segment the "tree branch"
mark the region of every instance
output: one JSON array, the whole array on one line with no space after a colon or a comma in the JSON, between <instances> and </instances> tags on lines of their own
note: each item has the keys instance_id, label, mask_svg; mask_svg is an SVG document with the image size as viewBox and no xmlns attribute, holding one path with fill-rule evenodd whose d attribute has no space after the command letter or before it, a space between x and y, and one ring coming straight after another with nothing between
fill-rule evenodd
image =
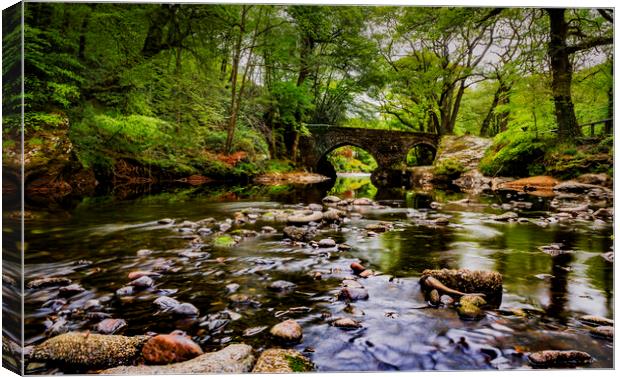
<instances>
[{"instance_id":1,"label":"tree branch","mask_svg":"<svg viewBox=\"0 0 620 377\"><path fill-rule=\"evenodd\" d=\"M591 48L605 45L609 45L613 43L613 37L597 37L592 39L576 44L572 46L567 46L566 51L570 54L581 51L586 50Z\"/></svg>"}]
</instances>

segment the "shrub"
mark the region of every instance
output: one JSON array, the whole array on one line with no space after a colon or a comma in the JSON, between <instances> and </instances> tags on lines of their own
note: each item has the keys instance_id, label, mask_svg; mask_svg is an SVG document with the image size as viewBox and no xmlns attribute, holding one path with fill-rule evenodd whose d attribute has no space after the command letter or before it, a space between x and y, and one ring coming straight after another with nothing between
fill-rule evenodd
<instances>
[{"instance_id":1,"label":"shrub","mask_svg":"<svg viewBox=\"0 0 620 377\"><path fill-rule=\"evenodd\" d=\"M496 176L500 175L507 176L524 177L529 175L534 172L538 173L542 172L540 165L545 154L547 143L544 138L538 138L533 134L516 129L512 129L497 135L494 139L493 145L487 151L480 163L479 168L482 173L489 176Z\"/></svg>"}]
</instances>

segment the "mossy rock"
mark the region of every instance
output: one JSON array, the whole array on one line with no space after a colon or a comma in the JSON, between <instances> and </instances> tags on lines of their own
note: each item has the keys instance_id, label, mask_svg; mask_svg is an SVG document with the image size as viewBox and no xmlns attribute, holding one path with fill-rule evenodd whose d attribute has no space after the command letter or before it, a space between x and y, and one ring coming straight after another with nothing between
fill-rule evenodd
<instances>
[{"instance_id":1,"label":"mossy rock","mask_svg":"<svg viewBox=\"0 0 620 377\"><path fill-rule=\"evenodd\" d=\"M132 364L141 354L142 345L151 337L147 336L140 336L130 337L118 335L106 335L71 332L51 338L34 347L31 357L31 361L47 362L52 364L67 365L73 368L82 369L88 369Z\"/></svg>"},{"instance_id":2,"label":"mossy rock","mask_svg":"<svg viewBox=\"0 0 620 377\"><path fill-rule=\"evenodd\" d=\"M470 303L462 304L458 307L458 313L460 318L464 320L479 320L485 317L484 311L477 306Z\"/></svg>"},{"instance_id":3,"label":"mossy rock","mask_svg":"<svg viewBox=\"0 0 620 377\"><path fill-rule=\"evenodd\" d=\"M236 242L230 235L222 235L214 238L213 242L213 246L216 247L223 247L223 248L235 246Z\"/></svg>"},{"instance_id":4,"label":"mossy rock","mask_svg":"<svg viewBox=\"0 0 620 377\"><path fill-rule=\"evenodd\" d=\"M296 350L273 348L264 351L259 357L252 371L254 373L281 373L304 372L308 372L314 370L314 366L310 360Z\"/></svg>"}]
</instances>

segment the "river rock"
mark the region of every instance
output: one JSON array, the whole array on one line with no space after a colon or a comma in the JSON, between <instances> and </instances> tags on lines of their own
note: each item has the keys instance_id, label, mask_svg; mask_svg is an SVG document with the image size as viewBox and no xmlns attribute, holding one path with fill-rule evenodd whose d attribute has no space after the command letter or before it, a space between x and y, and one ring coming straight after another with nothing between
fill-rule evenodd
<instances>
[{"instance_id":1,"label":"river rock","mask_svg":"<svg viewBox=\"0 0 620 377\"><path fill-rule=\"evenodd\" d=\"M102 308L102 305L100 301L96 299L92 299L88 300L84 303L83 308L85 310L97 310Z\"/></svg>"},{"instance_id":2,"label":"river rock","mask_svg":"<svg viewBox=\"0 0 620 377\"><path fill-rule=\"evenodd\" d=\"M213 230L210 228L205 227L201 227L195 232L201 236L207 236L213 233Z\"/></svg>"},{"instance_id":3,"label":"river rock","mask_svg":"<svg viewBox=\"0 0 620 377\"><path fill-rule=\"evenodd\" d=\"M514 220L518 218L518 216L516 213L512 212L506 212L500 215L495 215L491 216L491 219L497 221L505 221Z\"/></svg>"},{"instance_id":4,"label":"river rock","mask_svg":"<svg viewBox=\"0 0 620 377\"><path fill-rule=\"evenodd\" d=\"M136 255L141 257L151 255L153 252L153 250L145 249L141 249L136 252Z\"/></svg>"},{"instance_id":5,"label":"river rock","mask_svg":"<svg viewBox=\"0 0 620 377\"><path fill-rule=\"evenodd\" d=\"M226 232L231 229L232 225L226 222L222 222L224 223L219 224L219 228L220 232Z\"/></svg>"},{"instance_id":6,"label":"river rock","mask_svg":"<svg viewBox=\"0 0 620 377\"><path fill-rule=\"evenodd\" d=\"M53 286L66 286L71 284L72 280L68 278L64 277L49 277L45 278L36 279L31 281L26 284L26 288L33 289L48 287Z\"/></svg>"},{"instance_id":7,"label":"river rock","mask_svg":"<svg viewBox=\"0 0 620 377\"><path fill-rule=\"evenodd\" d=\"M369 269L365 269L365 270L359 273L359 276L363 278L367 278L374 275L374 271Z\"/></svg>"},{"instance_id":8,"label":"river rock","mask_svg":"<svg viewBox=\"0 0 620 377\"><path fill-rule=\"evenodd\" d=\"M346 279L342 281L341 284L343 287L356 288L364 288L363 285L355 280L347 279Z\"/></svg>"},{"instance_id":9,"label":"river rock","mask_svg":"<svg viewBox=\"0 0 620 377\"><path fill-rule=\"evenodd\" d=\"M95 331L99 333L108 335L118 333L127 328L128 325L126 321L122 319L115 319L109 318L101 321L95 327Z\"/></svg>"},{"instance_id":10,"label":"river rock","mask_svg":"<svg viewBox=\"0 0 620 377\"><path fill-rule=\"evenodd\" d=\"M194 358L204 353L199 345L194 342L187 336L170 334L168 335L158 335L148 340L142 350L142 355L146 363L159 365L182 362Z\"/></svg>"},{"instance_id":11,"label":"river rock","mask_svg":"<svg viewBox=\"0 0 620 377\"><path fill-rule=\"evenodd\" d=\"M254 327L244 330L243 335L245 337L250 337L258 334L262 332L268 328L267 326L257 326L259 327Z\"/></svg>"},{"instance_id":12,"label":"river rock","mask_svg":"<svg viewBox=\"0 0 620 377\"><path fill-rule=\"evenodd\" d=\"M165 218L158 220L158 224L166 225L173 224L174 222L174 220L170 218Z\"/></svg>"},{"instance_id":13,"label":"river rock","mask_svg":"<svg viewBox=\"0 0 620 377\"><path fill-rule=\"evenodd\" d=\"M271 348L262 352L257 361L252 371L254 373L282 373L305 372L313 371L314 367L310 360L297 351L292 349L283 349Z\"/></svg>"},{"instance_id":14,"label":"river rock","mask_svg":"<svg viewBox=\"0 0 620 377\"><path fill-rule=\"evenodd\" d=\"M307 224L313 222L320 222L323 217L323 213L319 211L297 211L292 214L288 216L287 221L289 224L296 225L302 225Z\"/></svg>"},{"instance_id":15,"label":"river rock","mask_svg":"<svg viewBox=\"0 0 620 377\"><path fill-rule=\"evenodd\" d=\"M552 188L555 191L562 192L583 193L593 189L600 188L601 186L591 184L583 183L578 182L574 180L570 180L568 181L562 182Z\"/></svg>"},{"instance_id":16,"label":"river rock","mask_svg":"<svg viewBox=\"0 0 620 377\"><path fill-rule=\"evenodd\" d=\"M234 295L229 296L230 301L234 304L242 305L245 304L249 304L251 303L251 299L248 295L244 294L232 294Z\"/></svg>"},{"instance_id":17,"label":"river rock","mask_svg":"<svg viewBox=\"0 0 620 377\"><path fill-rule=\"evenodd\" d=\"M614 210L611 206L610 208L601 208L594 212L593 215L594 217L601 218L613 218L614 214Z\"/></svg>"},{"instance_id":18,"label":"river rock","mask_svg":"<svg viewBox=\"0 0 620 377\"><path fill-rule=\"evenodd\" d=\"M365 300L369 298L368 292L365 288L361 288L345 287L339 292L338 297L341 300L355 301L360 300Z\"/></svg>"},{"instance_id":19,"label":"river rock","mask_svg":"<svg viewBox=\"0 0 620 377\"><path fill-rule=\"evenodd\" d=\"M128 278L131 280L135 280L140 278L144 276L150 277L151 276L159 276L161 275L155 272L149 271L136 270L138 271L133 271L128 274Z\"/></svg>"},{"instance_id":20,"label":"river rock","mask_svg":"<svg viewBox=\"0 0 620 377\"><path fill-rule=\"evenodd\" d=\"M614 320L598 316L590 315L586 315L579 318L580 321L588 324L592 324L602 326L613 326L614 324Z\"/></svg>"},{"instance_id":21,"label":"river rock","mask_svg":"<svg viewBox=\"0 0 620 377\"><path fill-rule=\"evenodd\" d=\"M318 243L318 247L321 248L332 248L337 246L336 242L332 239L330 238L326 238L328 239L321 239Z\"/></svg>"},{"instance_id":22,"label":"river rock","mask_svg":"<svg viewBox=\"0 0 620 377\"><path fill-rule=\"evenodd\" d=\"M614 261L614 253L615 252L612 251L608 252L601 254L602 258L606 260L608 262L613 263Z\"/></svg>"},{"instance_id":23,"label":"river rock","mask_svg":"<svg viewBox=\"0 0 620 377\"><path fill-rule=\"evenodd\" d=\"M297 286L294 283L282 280L278 280L269 285L269 290L279 291L279 292L291 290L295 288Z\"/></svg>"},{"instance_id":24,"label":"river rock","mask_svg":"<svg viewBox=\"0 0 620 377\"><path fill-rule=\"evenodd\" d=\"M322 211L323 209L323 205L314 203L312 203L308 205L308 209L311 211Z\"/></svg>"},{"instance_id":25,"label":"river rock","mask_svg":"<svg viewBox=\"0 0 620 377\"><path fill-rule=\"evenodd\" d=\"M322 199L322 202L327 203L335 203L333 204L340 202L341 200L339 197L331 195L332 196L327 196Z\"/></svg>"},{"instance_id":26,"label":"river rock","mask_svg":"<svg viewBox=\"0 0 620 377\"><path fill-rule=\"evenodd\" d=\"M116 290L115 294L120 297L133 295L135 291L133 286L124 286L126 287L122 287L117 290Z\"/></svg>"},{"instance_id":27,"label":"river rock","mask_svg":"<svg viewBox=\"0 0 620 377\"><path fill-rule=\"evenodd\" d=\"M567 367L571 367L590 364L592 361L592 357L587 353L581 351L571 350L566 351L554 350L546 350L532 353L527 357L532 366L539 368Z\"/></svg>"},{"instance_id":28,"label":"river rock","mask_svg":"<svg viewBox=\"0 0 620 377\"><path fill-rule=\"evenodd\" d=\"M162 296L153 301L154 305L158 306L160 310L164 311L168 311L172 310L181 304L179 301L173 298L165 296Z\"/></svg>"},{"instance_id":29,"label":"river rock","mask_svg":"<svg viewBox=\"0 0 620 377\"><path fill-rule=\"evenodd\" d=\"M361 265L362 264L356 262L352 262L350 266L354 273L358 274L364 271L365 269L365 267Z\"/></svg>"},{"instance_id":30,"label":"river rock","mask_svg":"<svg viewBox=\"0 0 620 377\"><path fill-rule=\"evenodd\" d=\"M328 209L327 211L323 212L323 220L327 222L334 222L338 221L342 218L347 214L343 211L342 211L335 209Z\"/></svg>"},{"instance_id":31,"label":"river rock","mask_svg":"<svg viewBox=\"0 0 620 377\"><path fill-rule=\"evenodd\" d=\"M440 270L423 270L421 280L422 283L427 276L432 276L447 287L467 294L478 293L482 293L486 295L485 299L494 305L501 301L502 291L502 277L499 273L491 271L460 269L442 269Z\"/></svg>"},{"instance_id":32,"label":"river rock","mask_svg":"<svg viewBox=\"0 0 620 377\"><path fill-rule=\"evenodd\" d=\"M129 285L140 289L145 289L153 286L154 284L154 280L147 276L142 276L130 282Z\"/></svg>"},{"instance_id":33,"label":"river rock","mask_svg":"<svg viewBox=\"0 0 620 377\"><path fill-rule=\"evenodd\" d=\"M600 173L596 174L592 173L587 173L589 174L584 174L579 176L574 179L580 183L610 187L613 183L613 179L608 175L604 173Z\"/></svg>"},{"instance_id":34,"label":"river rock","mask_svg":"<svg viewBox=\"0 0 620 377\"><path fill-rule=\"evenodd\" d=\"M283 229L284 235L294 241L308 241L314 236L314 232L310 230L310 228L301 227L293 226L288 226Z\"/></svg>"},{"instance_id":35,"label":"river rock","mask_svg":"<svg viewBox=\"0 0 620 377\"><path fill-rule=\"evenodd\" d=\"M74 295L86 291L83 287L78 284L70 284L59 289L59 295L65 297L73 296Z\"/></svg>"},{"instance_id":36,"label":"river rock","mask_svg":"<svg viewBox=\"0 0 620 377\"><path fill-rule=\"evenodd\" d=\"M173 313L179 316L188 317L195 317L199 315L199 310L193 305L189 303L183 303L171 309Z\"/></svg>"},{"instance_id":37,"label":"river rock","mask_svg":"<svg viewBox=\"0 0 620 377\"><path fill-rule=\"evenodd\" d=\"M559 207L555 210L561 213L568 213L572 214L576 213L587 212L588 210L588 204L581 204L583 205L579 205L570 207Z\"/></svg>"},{"instance_id":38,"label":"river rock","mask_svg":"<svg viewBox=\"0 0 620 377\"><path fill-rule=\"evenodd\" d=\"M261 232L264 233L270 234L271 233L276 233L277 231L276 229L270 226L264 226L261 228Z\"/></svg>"},{"instance_id":39,"label":"river rock","mask_svg":"<svg viewBox=\"0 0 620 377\"><path fill-rule=\"evenodd\" d=\"M351 329L359 328L363 326L359 322L349 318L340 318L333 322L333 325L340 328Z\"/></svg>"},{"instance_id":40,"label":"river rock","mask_svg":"<svg viewBox=\"0 0 620 377\"><path fill-rule=\"evenodd\" d=\"M240 285L236 283L229 283L231 284L227 284L225 287L227 291L227 292L232 293L236 292L240 287Z\"/></svg>"},{"instance_id":41,"label":"river rock","mask_svg":"<svg viewBox=\"0 0 620 377\"><path fill-rule=\"evenodd\" d=\"M440 300L440 296L439 292L435 289L434 289L430 291L429 296L429 300L430 304L434 306L438 306L441 302Z\"/></svg>"},{"instance_id":42,"label":"river rock","mask_svg":"<svg viewBox=\"0 0 620 377\"><path fill-rule=\"evenodd\" d=\"M431 221L436 225L444 226L449 224L450 222L450 220L446 217L439 217Z\"/></svg>"},{"instance_id":43,"label":"river rock","mask_svg":"<svg viewBox=\"0 0 620 377\"><path fill-rule=\"evenodd\" d=\"M371 206L375 204L371 199L365 198L360 198L353 200L352 205L357 206Z\"/></svg>"},{"instance_id":44,"label":"river rock","mask_svg":"<svg viewBox=\"0 0 620 377\"><path fill-rule=\"evenodd\" d=\"M288 342L299 342L303 335L303 331L301 326L294 320L290 319L277 324L270 329L270 333L275 337L281 340Z\"/></svg>"},{"instance_id":45,"label":"river rock","mask_svg":"<svg viewBox=\"0 0 620 377\"><path fill-rule=\"evenodd\" d=\"M453 305L455 301L454 300L451 296L447 295L441 295L440 300L441 304L445 306L449 306Z\"/></svg>"},{"instance_id":46,"label":"river rock","mask_svg":"<svg viewBox=\"0 0 620 377\"><path fill-rule=\"evenodd\" d=\"M391 230L392 226L390 223L381 222L379 223L372 223L365 226L365 228L367 231L379 233L385 232Z\"/></svg>"},{"instance_id":47,"label":"river rock","mask_svg":"<svg viewBox=\"0 0 620 377\"><path fill-rule=\"evenodd\" d=\"M460 298L459 303L461 305L474 305L480 307L485 305L488 303L482 297L474 295L465 295Z\"/></svg>"},{"instance_id":48,"label":"river rock","mask_svg":"<svg viewBox=\"0 0 620 377\"><path fill-rule=\"evenodd\" d=\"M600 326L590 330L590 332L593 336L612 340L614 336L614 330L613 326Z\"/></svg>"},{"instance_id":49,"label":"river rock","mask_svg":"<svg viewBox=\"0 0 620 377\"><path fill-rule=\"evenodd\" d=\"M100 373L104 374L124 375L183 374L238 374L250 372L255 360L253 355L251 346L243 344L233 344L217 352L205 353L190 360L173 364L152 366L147 365L127 366L119 367L105 370Z\"/></svg>"},{"instance_id":50,"label":"river rock","mask_svg":"<svg viewBox=\"0 0 620 377\"><path fill-rule=\"evenodd\" d=\"M477 306L472 304L467 304L463 305L461 304L458 308L458 314L461 319L466 320L479 320L484 318L484 311Z\"/></svg>"},{"instance_id":51,"label":"river rock","mask_svg":"<svg viewBox=\"0 0 620 377\"><path fill-rule=\"evenodd\" d=\"M51 338L33 348L30 361L55 363L81 369L105 368L114 366L132 364L139 356L143 345L150 338L146 336L139 336L129 337L118 335L103 335L91 333L83 333L71 332Z\"/></svg>"}]
</instances>

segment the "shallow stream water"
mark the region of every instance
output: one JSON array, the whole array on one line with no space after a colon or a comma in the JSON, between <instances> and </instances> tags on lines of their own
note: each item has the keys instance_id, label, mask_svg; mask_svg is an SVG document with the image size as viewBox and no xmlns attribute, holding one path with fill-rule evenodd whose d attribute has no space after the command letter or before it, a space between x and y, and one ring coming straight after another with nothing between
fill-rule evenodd
<instances>
[{"instance_id":1,"label":"shallow stream water","mask_svg":"<svg viewBox=\"0 0 620 377\"><path fill-rule=\"evenodd\" d=\"M466 195L437 190L427 193L394 189L378 190L366 176L339 177L334 185L217 187L178 188L123 199L113 195L87 198L45 209L30 208L34 215L26 223L25 281L48 276L66 276L87 290L69 298L65 305L50 304L57 293L57 287L26 291L25 343L36 344L47 338L45 320L55 321L57 314L80 310L88 299L99 299L110 317L126 319L128 326L124 334L167 333L178 328L184 330L207 351L218 350L230 343L245 342L259 351L277 344L266 330L246 337L244 330L275 324L291 317L303 326L303 341L294 347L308 356L320 371L449 370L474 369L529 369L525 354L544 349L578 349L594 356L593 368L613 368L613 341L591 337L588 327L576 319L584 314L613 318L613 265L600 256L612 249L612 226L595 226L589 221L552 224L544 228L532 223L505 223L489 220L490 215L504 212L490 206L516 200L533 202L532 209L519 211L520 217L539 218L548 208L547 198L482 195L471 199L476 205L448 204ZM272 225L278 232L246 239L231 248L213 248L207 241L198 251L204 254L187 254L190 239L170 225L157 224L161 218L196 221L210 217L223 221L242 211L263 214L272 210L317 203L327 194L348 198L369 197L382 204L384 208L355 208L362 216L345 223L339 228L322 228L314 239L329 238L352 246L348 251L324 250L283 242L282 223L259 220L230 229L258 230ZM484 320L463 322L453 308L428 308L418 282L423 269L460 268L493 270L502 273L504 294L499 310L487 310ZM380 274L359 281L368 289L369 300L347 303L336 299L342 279L352 274L349 265L357 261ZM128 283L127 273L136 270L147 270L164 260L173 268L155 279L155 286L130 297L117 297L114 292ZM158 311L151 302L163 294L194 305L201 311L198 321L179 320ZM415 224L411 216L418 213L450 217L450 226L436 227ZM367 236L363 227L378 220L393 222L394 230L371 237ZM330 325L328 317L354 317L363 327L347 331ZM82 331L90 330L97 321L68 316L67 329ZM298 285L289 293L276 293L267 288L275 280L287 280ZM249 295L250 303L234 304L226 286L232 283L240 284L237 293ZM538 248L551 243L562 243L569 252L552 257ZM36 364L30 373L67 372ZM429 207L433 200L445 204L437 211ZM149 256L137 256L140 249L154 250ZM322 272L322 280L315 280L311 273ZM224 311L240 314L216 317Z\"/></svg>"}]
</instances>

